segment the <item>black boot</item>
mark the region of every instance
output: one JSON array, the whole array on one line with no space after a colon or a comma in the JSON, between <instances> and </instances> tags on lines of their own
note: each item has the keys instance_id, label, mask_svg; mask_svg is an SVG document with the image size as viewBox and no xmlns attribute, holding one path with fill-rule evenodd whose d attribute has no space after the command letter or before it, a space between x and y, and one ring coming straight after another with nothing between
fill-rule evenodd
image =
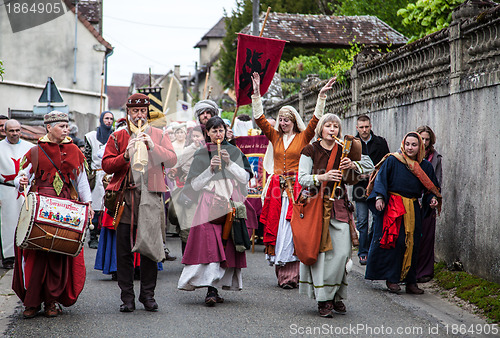
<instances>
[{"instance_id":1,"label":"black boot","mask_svg":"<svg viewBox=\"0 0 500 338\"><path fill-rule=\"evenodd\" d=\"M90 249L97 249L98 247L98 232L97 228L92 229L94 230L89 230L90 235L90 239L88 243Z\"/></svg>"}]
</instances>

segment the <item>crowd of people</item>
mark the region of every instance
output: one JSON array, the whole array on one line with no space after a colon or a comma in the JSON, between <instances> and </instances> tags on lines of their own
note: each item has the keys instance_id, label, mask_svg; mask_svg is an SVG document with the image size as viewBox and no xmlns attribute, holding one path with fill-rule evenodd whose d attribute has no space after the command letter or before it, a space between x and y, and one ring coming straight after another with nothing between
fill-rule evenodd
<instances>
[{"instance_id":1,"label":"crowd of people","mask_svg":"<svg viewBox=\"0 0 500 338\"><path fill-rule=\"evenodd\" d=\"M20 139L21 125L5 116L0 116L0 203L0 240L3 268L14 269L13 289L24 304L23 318L34 318L43 307L45 316L54 317L76 302L83 289L86 275L83 248L72 255L55 250L35 250L15 236L18 218L28 193L86 205L90 249L97 249L95 267L116 280L121 292L120 312L133 312L137 306L133 279L140 279L139 301L147 311L158 311L155 293L158 273L166 260L174 260L166 244L167 233L181 240L183 269L178 281L178 289L188 291L206 288L204 304L211 307L224 302L220 290L240 291L246 262L245 252L253 239L245 223L252 217L260 221L266 260L275 270L278 286L284 289L298 288L300 293L316 300L320 317L346 313L347 288L353 247L357 247L358 263L366 267L365 279L385 281L389 292L399 293L403 284L408 294L423 294L417 283L427 283L433 276L436 217L441 208L442 156L435 150L436 136L430 127L422 126L404 136L399 150L391 153L385 139L374 134L368 115L357 116L356 135L350 136L343 132L340 116L324 112L326 99L335 82L332 78L320 89L314 113L307 126L293 106L282 106L275 120L264 115L260 94L260 76L254 72L252 102L253 120L270 142L260 167L269 174L262 193L262 211L258 216L246 200L248 183L256 173L246 156L235 144L235 139L252 127L252 119L243 117L233 132L230 121L221 118L217 102L202 99L194 107L196 121L177 122L159 127L150 121L148 96L138 93L127 98L127 117L118 121L109 110L101 113L97 129L86 134L82 141L72 134L68 114L54 111L43 116L47 133L34 144ZM57 214L58 223L67 222L65 215Z\"/></svg>"}]
</instances>

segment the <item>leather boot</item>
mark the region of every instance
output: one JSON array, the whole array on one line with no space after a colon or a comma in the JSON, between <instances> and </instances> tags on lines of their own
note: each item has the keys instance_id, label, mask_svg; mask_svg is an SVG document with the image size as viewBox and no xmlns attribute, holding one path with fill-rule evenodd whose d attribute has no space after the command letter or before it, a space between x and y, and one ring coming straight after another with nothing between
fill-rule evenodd
<instances>
[{"instance_id":1,"label":"leather boot","mask_svg":"<svg viewBox=\"0 0 500 338\"><path fill-rule=\"evenodd\" d=\"M424 294L424 290L419 288L418 288L417 284L407 284L406 287L406 293L410 294L414 294L419 295Z\"/></svg>"}]
</instances>

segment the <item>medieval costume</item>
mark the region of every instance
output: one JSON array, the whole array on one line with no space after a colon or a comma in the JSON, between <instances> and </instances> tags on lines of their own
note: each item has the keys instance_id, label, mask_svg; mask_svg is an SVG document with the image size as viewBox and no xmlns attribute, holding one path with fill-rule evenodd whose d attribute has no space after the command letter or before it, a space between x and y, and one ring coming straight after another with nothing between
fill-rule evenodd
<instances>
[{"instance_id":1,"label":"medieval costume","mask_svg":"<svg viewBox=\"0 0 500 338\"><path fill-rule=\"evenodd\" d=\"M291 207L287 190L286 179L293 181L298 170L300 151L314 138L314 130L324 111L326 96L318 96L315 112L309 123L307 129L296 109L290 106L281 107L279 114L284 114L293 121L298 132L288 137L279 131L278 121L273 129L264 115L260 96L252 95L252 108L256 122L270 141L264 160L264 168L268 173L272 173L267 182L267 188L263 192L264 200L260 220L264 225L264 240L266 257L270 265L275 265L278 285L285 288L292 288L297 287L299 278L299 260L294 254L292 233L290 225Z\"/></svg>"},{"instance_id":2,"label":"medieval costume","mask_svg":"<svg viewBox=\"0 0 500 338\"><path fill-rule=\"evenodd\" d=\"M22 140L15 144L10 143L7 138L0 142L0 173L0 198L1 204L0 209L1 213L0 220L0 240L2 263L4 268L12 268L14 261L14 239L17 222L20 210L24 200L24 196L18 192L14 185L14 180L20 169L20 164L21 160L26 153L33 145L32 143Z\"/></svg>"},{"instance_id":3,"label":"medieval costume","mask_svg":"<svg viewBox=\"0 0 500 338\"><path fill-rule=\"evenodd\" d=\"M179 279L178 288L182 290L190 291L203 287L209 287L205 303L210 306L223 301L218 295L217 288L237 291L242 289L242 282L241 269L246 267L246 258L244 250L237 250L234 240L231 236L225 241L222 236L223 228L222 223L216 222L213 217L216 206L215 200L230 200L241 208L246 194L246 185L252 176L250 165L245 155L236 147L224 140L221 145L221 149L228 152L230 158L229 165L222 161L221 169L212 170L211 165L212 158L217 155L217 145L210 143L196 152L186 183L191 186L192 190L199 193L198 204L188 238L182 261L185 266ZM214 117L209 120L207 127L215 119L222 125L222 120L218 117ZM216 217L224 216L228 210L221 210L221 214Z\"/></svg>"},{"instance_id":4,"label":"medieval costume","mask_svg":"<svg viewBox=\"0 0 500 338\"><path fill-rule=\"evenodd\" d=\"M103 208L104 187L102 180L106 173L102 170L101 163L107 141L112 132L112 125L108 126L104 123L104 118L106 114L113 116L111 112L107 111L101 113L100 118L100 124L96 130L88 132L84 137L85 141L85 149L84 154L87 160L90 175L87 176L92 177L91 183L90 181L92 192L92 207L95 212L95 216L92 222L94 225L94 229L90 231L89 247L96 249L98 244L98 234L100 227L99 221Z\"/></svg>"},{"instance_id":5,"label":"medieval costume","mask_svg":"<svg viewBox=\"0 0 500 338\"><path fill-rule=\"evenodd\" d=\"M417 263L417 282L422 283L427 282L433 278L434 274L435 253L434 251L436 224L436 219L437 215L436 210L431 208L426 204L422 204L423 219L422 222L422 235ZM442 185L442 155L438 153L434 147L435 139L435 134L429 127L425 126L417 129L418 133L427 132L430 137L430 143L425 152L425 159L432 164L437 180L440 186Z\"/></svg>"},{"instance_id":6,"label":"medieval costume","mask_svg":"<svg viewBox=\"0 0 500 338\"><path fill-rule=\"evenodd\" d=\"M335 181L320 182L316 177L332 169L338 170L342 155L342 147L335 142L332 149L324 148L320 139L304 148L301 154L298 177L299 182L308 197L316 195L329 206L330 220L327 227L323 221L319 250L316 262L312 265L300 264L300 271L299 292L317 300L320 315L324 317L330 317L332 309L343 314L346 310L342 301L347 295L347 270L346 266L351 256L351 240L349 222L353 222L352 209L347 198L347 192L345 184L352 184L358 181L351 179L361 172L373 170L373 163L367 155L363 155L360 161L354 162L356 169L345 170L344 179L340 184L341 193L336 193L337 198L333 201L329 200ZM324 126L323 121L327 118L334 122L339 121L338 117L332 114L326 114L319 124L319 128ZM360 153L361 149L351 149L352 153ZM327 217L325 209L323 209L323 217ZM317 137L322 137L319 131Z\"/></svg>"},{"instance_id":7,"label":"medieval costume","mask_svg":"<svg viewBox=\"0 0 500 338\"><path fill-rule=\"evenodd\" d=\"M12 288L23 302L26 308L24 314L25 318L34 317L40 309L42 301L45 306L45 315L50 317L57 316L61 311L57 307L57 303L67 306L73 305L76 301L84 286L86 273L83 248L77 257L46 251L16 248L16 262L12 284ZM27 152L21 163L21 169L15 182L17 187L22 191L20 184L20 177L27 176L31 181L31 191L47 195L90 203L92 199L84 166L85 159L83 154L67 135L60 143L55 143L47 134L38 140L38 144ZM68 114L54 111L44 116L44 124L68 123ZM74 195L75 189L80 197Z\"/></svg>"},{"instance_id":8,"label":"medieval costume","mask_svg":"<svg viewBox=\"0 0 500 338\"><path fill-rule=\"evenodd\" d=\"M423 143L419 135L411 132L404 137L400 152L387 154L383 161L377 165L378 173L373 174L367 189L369 207L375 215L375 220L373 237L369 252L365 278L371 280L385 280L390 292L397 292L401 289L397 284L401 282L406 283L406 293L423 294L423 291L416 286L416 264L422 231L422 214L418 199L422 197L423 192L422 204L429 204L432 198L437 198L440 204L441 196L437 187L439 186L431 163L424 159L425 153ZM413 161L405 152L404 148L407 137L418 137L420 143L418 153ZM378 211L375 207L376 199L383 199L386 208L382 211Z\"/></svg>"},{"instance_id":9,"label":"medieval costume","mask_svg":"<svg viewBox=\"0 0 500 338\"><path fill-rule=\"evenodd\" d=\"M102 167L106 173L114 174L106 190L112 192L123 192L123 204L114 206L115 210L108 210L111 216L115 218L117 229L116 247L117 255L117 274L118 284L121 290L121 299L123 303L120 307L120 312L131 312L135 310L134 279L134 257L133 252L139 252L141 256L141 285L139 299L147 311L156 311L158 306L154 298L157 276L157 263L165 259L164 242L164 205L162 194L167 191L164 179L164 168L172 167L176 162L176 156L167 135L163 135L162 130L151 126L146 122L140 127L135 125L136 121L132 120L131 115L135 108L149 107L149 99L146 95L137 93L130 96L127 103L128 117L128 128L119 130L113 133L107 142L102 162ZM133 142L137 149L132 158L126 157L129 141ZM141 121L145 120L147 109L136 113L144 115ZM121 219L117 218L117 209L122 212ZM132 141L135 137L139 141Z\"/></svg>"}]
</instances>

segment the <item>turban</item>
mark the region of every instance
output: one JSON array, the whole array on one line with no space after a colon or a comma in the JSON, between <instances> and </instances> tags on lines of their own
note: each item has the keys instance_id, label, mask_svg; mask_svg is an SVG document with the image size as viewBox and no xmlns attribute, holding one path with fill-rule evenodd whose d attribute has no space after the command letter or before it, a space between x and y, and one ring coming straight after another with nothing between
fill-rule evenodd
<instances>
[{"instance_id":1,"label":"turban","mask_svg":"<svg viewBox=\"0 0 500 338\"><path fill-rule=\"evenodd\" d=\"M203 112L208 111L210 112L212 117L217 116L219 112L219 107L214 101L206 99L208 100L202 100L196 103L194 108L195 110L196 116L200 116Z\"/></svg>"}]
</instances>

